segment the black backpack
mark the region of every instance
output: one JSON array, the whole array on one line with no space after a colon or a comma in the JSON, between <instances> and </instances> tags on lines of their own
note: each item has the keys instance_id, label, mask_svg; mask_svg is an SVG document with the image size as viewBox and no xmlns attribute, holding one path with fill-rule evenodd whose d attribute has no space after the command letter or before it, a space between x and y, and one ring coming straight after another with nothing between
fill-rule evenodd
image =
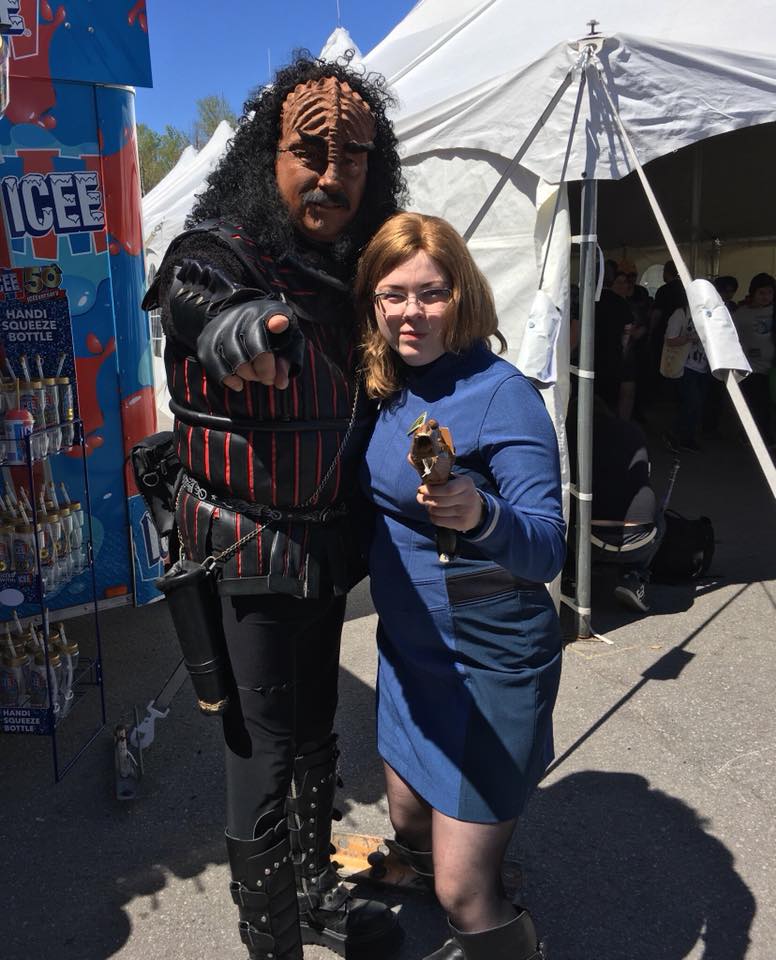
<instances>
[{"instance_id":1,"label":"black backpack","mask_svg":"<svg viewBox=\"0 0 776 960\"><path fill-rule=\"evenodd\" d=\"M681 583L697 579L708 572L713 558L715 546L714 530L710 518L703 516L693 519L687 518L673 510L668 509L664 513L666 528L661 544L651 564L651 577L653 581L671 584Z\"/></svg>"}]
</instances>

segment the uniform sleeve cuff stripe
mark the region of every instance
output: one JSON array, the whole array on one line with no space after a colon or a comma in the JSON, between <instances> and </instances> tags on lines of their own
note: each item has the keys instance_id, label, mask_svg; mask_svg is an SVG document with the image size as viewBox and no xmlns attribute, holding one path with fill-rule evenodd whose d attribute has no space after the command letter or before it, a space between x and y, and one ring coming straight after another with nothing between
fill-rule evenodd
<instances>
[{"instance_id":1,"label":"uniform sleeve cuff stripe","mask_svg":"<svg viewBox=\"0 0 776 960\"><path fill-rule=\"evenodd\" d=\"M501 510L499 502L488 494L481 491L482 496L486 498L491 516L490 521L484 531L474 538L469 542L478 542L486 538L492 534L499 520Z\"/></svg>"}]
</instances>

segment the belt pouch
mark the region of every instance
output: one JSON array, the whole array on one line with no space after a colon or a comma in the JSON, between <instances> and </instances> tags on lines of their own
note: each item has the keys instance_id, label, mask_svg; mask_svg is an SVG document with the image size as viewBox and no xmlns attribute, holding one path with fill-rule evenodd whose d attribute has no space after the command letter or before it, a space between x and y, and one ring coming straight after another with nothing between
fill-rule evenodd
<instances>
[{"instance_id":1,"label":"belt pouch","mask_svg":"<svg viewBox=\"0 0 776 960\"><path fill-rule=\"evenodd\" d=\"M166 597L186 665L190 675L200 710L207 715L217 715L223 713L229 703L229 692L233 683L223 627L220 599L217 592L216 579L210 568L196 562L184 559L176 562L165 575L156 580L156 586Z\"/></svg>"},{"instance_id":2,"label":"belt pouch","mask_svg":"<svg viewBox=\"0 0 776 960\"><path fill-rule=\"evenodd\" d=\"M183 468L176 452L174 434L170 431L155 434L142 440L131 448L130 457L138 489L145 502L159 536L166 538L172 533L175 521L175 506L179 488L183 473Z\"/></svg>"}]
</instances>

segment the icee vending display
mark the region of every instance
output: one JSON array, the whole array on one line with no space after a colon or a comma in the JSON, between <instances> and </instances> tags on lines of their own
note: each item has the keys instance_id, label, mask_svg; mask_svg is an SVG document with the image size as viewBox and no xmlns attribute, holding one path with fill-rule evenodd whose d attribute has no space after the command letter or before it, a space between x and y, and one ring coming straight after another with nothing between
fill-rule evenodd
<instances>
[{"instance_id":1,"label":"icee vending display","mask_svg":"<svg viewBox=\"0 0 776 960\"><path fill-rule=\"evenodd\" d=\"M0 438L2 442L0 525L24 524L18 508L26 496L42 512L46 497L55 514L51 491L83 501L83 451L88 474L96 597L101 606L130 602L144 603L157 596L152 581L162 572L160 550L128 466L127 454L134 442L156 430L149 323L140 306L144 284L140 188L136 141L133 87L152 85L145 0L62 0L0 0L0 33L8 60L7 101L0 125L0 206L4 223L0 236ZM91 597L89 566L77 558L47 579L46 604L52 613L82 606ZM2 570L4 546L0 543L0 621L33 615L26 589L14 584L14 563ZM27 414L33 419L33 486L31 490L20 439L29 427Z\"/></svg>"},{"instance_id":2,"label":"icee vending display","mask_svg":"<svg viewBox=\"0 0 776 960\"><path fill-rule=\"evenodd\" d=\"M0 453L0 730L49 734L79 700L79 681L101 688L98 609L157 598L153 580L163 572L161 550L129 467L128 452L135 442L157 430L148 320L140 305L144 290L140 188L133 87L152 85L145 0L0 0ZM80 636L78 624L92 608L95 622Z\"/></svg>"}]
</instances>

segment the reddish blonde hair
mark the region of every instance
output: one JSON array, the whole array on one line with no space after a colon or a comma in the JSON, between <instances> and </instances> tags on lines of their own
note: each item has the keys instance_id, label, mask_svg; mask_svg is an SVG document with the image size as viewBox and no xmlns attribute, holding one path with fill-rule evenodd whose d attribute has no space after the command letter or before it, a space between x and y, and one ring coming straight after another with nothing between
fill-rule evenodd
<instances>
[{"instance_id":1,"label":"reddish blonde hair","mask_svg":"<svg viewBox=\"0 0 776 960\"><path fill-rule=\"evenodd\" d=\"M507 343L499 332L495 305L490 285L475 263L463 239L451 225L441 218L417 213L401 212L387 220L368 244L360 258L354 289L357 312L362 326L361 340L362 360L368 396L385 399L401 388L401 360L379 331L375 314L374 292L381 280L394 269L421 250L434 259L450 278L452 297L447 309L448 320L443 339L445 349L450 352L463 352L479 340L488 343L489 337L496 337L503 353Z\"/></svg>"}]
</instances>

